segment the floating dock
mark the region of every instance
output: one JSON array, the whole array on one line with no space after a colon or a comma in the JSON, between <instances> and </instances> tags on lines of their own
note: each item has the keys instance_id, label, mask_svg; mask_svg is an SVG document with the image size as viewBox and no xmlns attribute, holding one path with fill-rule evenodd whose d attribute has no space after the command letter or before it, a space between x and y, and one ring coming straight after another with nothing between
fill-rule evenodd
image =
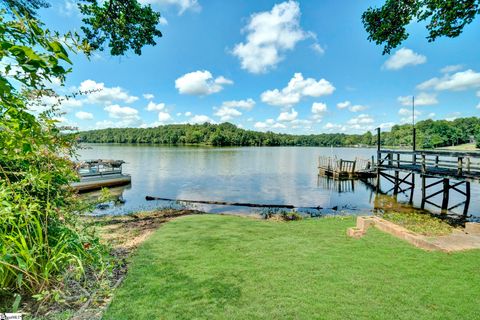
<instances>
[{"instance_id":1,"label":"floating dock","mask_svg":"<svg viewBox=\"0 0 480 320\"><path fill-rule=\"evenodd\" d=\"M79 192L87 192L109 187L113 187L131 184L131 176L122 172L122 166L125 161L119 160L105 160L99 159L97 160L89 160L78 163L77 170L80 176L80 181L71 184L71 186Z\"/></svg>"},{"instance_id":2,"label":"floating dock","mask_svg":"<svg viewBox=\"0 0 480 320\"><path fill-rule=\"evenodd\" d=\"M373 167L372 161L363 159L348 160L338 159L335 157L329 157L319 156L318 163L319 175L324 176L331 177L334 179L338 180L355 179L372 177L376 176L376 172Z\"/></svg>"}]
</instances>

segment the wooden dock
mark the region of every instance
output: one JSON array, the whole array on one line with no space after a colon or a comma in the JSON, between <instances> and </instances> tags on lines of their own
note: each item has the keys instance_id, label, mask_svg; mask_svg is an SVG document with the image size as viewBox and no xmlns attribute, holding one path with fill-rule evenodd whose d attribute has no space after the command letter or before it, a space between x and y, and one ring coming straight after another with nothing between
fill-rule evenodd
<instances>
[{"instance_id":1,"label":"wooden dock","mask_svg":"<svg viewBox=\"0 0 480 320\"><path fill-rule=\"evenodd\" d=\"M370 177L376 175L376 172L374 170L372 161L368 160L361 159L349 160L338 159L334 157L329 157L319 156L318 163L319 175L324 176L331 177L337 180L353 179Z\"/></svg>"},{"instance_id":2,"label":"wooden dock","mask_svg":"<svg viewBox=\"0 0 480 320\"><path fill-rule=\"evenodd\" d=\"M463 206L463 215L467 214L470 202L470 182L480 182L480 152L454 152L439 150L416 150L414 146L411 150L389 150L381 149L380 129L377 129L377 161L375 168L377 175L376 188L380 191L380 177L384 178L393 184L393 194L410 192L412 200L415 187L415 176L419 174L421 181L422 202L421 208L428 204L438 208L446 212ZM454 204L450 203L450 192L456 192L464 197L464 201ZM415 129L412 134L415 142ZM400 177L401 172L404 176Z\"/></svg>"}]
</instances>

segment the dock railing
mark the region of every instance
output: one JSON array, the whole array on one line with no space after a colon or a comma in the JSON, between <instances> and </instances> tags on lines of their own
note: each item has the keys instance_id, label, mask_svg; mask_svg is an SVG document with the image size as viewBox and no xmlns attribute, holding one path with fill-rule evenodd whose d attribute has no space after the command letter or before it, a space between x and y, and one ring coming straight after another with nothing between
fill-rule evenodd
<instances>
[{"instance_id":1,"label":"dock railing","mask_svg":"<svg viewBox=\"0 0 480 320\"><path fill-rule=\"evenodd\" d=\"M480 180L480 152L454 152L438 150L419 150L415 151L399 150L378 150L377 163L377 167L382 169L392 169L411 170L426 175L438 176L465 179Z\"/></svg>"}]
</instances>

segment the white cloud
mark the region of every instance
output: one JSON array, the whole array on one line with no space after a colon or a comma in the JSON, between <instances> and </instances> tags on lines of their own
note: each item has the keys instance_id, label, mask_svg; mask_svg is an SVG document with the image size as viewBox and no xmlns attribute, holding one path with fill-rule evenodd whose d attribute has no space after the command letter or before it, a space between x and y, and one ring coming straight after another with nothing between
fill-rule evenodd
<instances>
[{"instance_id":1,"label":"white cloud","mask_svg":"<svg viewBox=\"0 0 480 320\"><path fill-rule=\"evenodd\" d=\"M72 16L75 12L79 13L79 11L76 3L72 0L64 0L64 1L63 5L59 5L59 11L62 16L68 17Z\"/></svg>"},{"instance_id":2,"label":"white cloud","mask_svg":"<svg viewBox=\"0 0 480 320\"><path fill-rule=\"evenodd\" d=\"M341 102L337 104L337 108L340 109L344 109L350 106L351 106L351 102L347 100L348 101Z\"/></svg>"},{"instance_id":3,"label":"white cloud","mask_svg":"<svg viewBox=\"0 0 480 320\"><path fill-rule=\"evenodd\" d=\"M188 117L192 116L192 112L188 111L183 114Z\"/></svg>"},{"instance_id":4,"label":"white cloud","mask_svg":"<svg viewBox=\"0 0 480 320\"><path fill-rule=\"evenodd\" d=\"M165 109L165 103L159 103L157 104L152 101L150 101L147 106L147 110L150 111L160 111Z\"/></svg>"},{"instance_id":5,"label":"white cloud","mask_svg":"<svg viewBox=\"0 0 480 320\"><path fill-rule=\"evenodd\" d=\"M149 93L145 93L144 95L143 93L143 97L148 100L152 100L155 96L153 94Z\"/></svg>"},{"instance_id":6,"label":"white cloud","mask_svg":"<svg viewBox=\"0 0 480 320\"><path fill-rule=\"evenodd\" d=\"M339 125L340 124L336 124L329 122L325 124L324 129L328 130L329 131L344 131L346 130L345 126Z\"/></svg>"},{"instance_id":7,"label":"white cloud","mask_svg":"<svg viewBox=\"0 0 480 320\"><path fill-rule=\"evenodd\" d=\"M312 104L311 111L313 115L313 117L312 118L318 122L321 122L322 118L323 118L324 114L327 110L327 105L324 103L322 103L316 102Z\"/></svg>"},{"instance_id":8,"label":"white cloud","mask_svg":"<svg viewBox=\"0 0 480 320\"><path fill-rule=\"evenodd\" d=\"M138 114L138 110L130 107L122 107L118 105L109 105L103 109L108 113L109 117L114 119L118 119L112 127L118 127L137 126L141 124L140 116L139 118ZM107 122L100 122L101 125L107 125Z\"/></svg>"},{"instance_id":9,"label":"white cloud","mask_svg":"<svg viewBox=\"0 0 480 320\"><path fill-rule=\"evenodd\" d=\"M256 122L254 125L255 128L262 131L274 129L286 129L287 127L285 124L277 122L276 123L274 119L268 119L263 122Z\"/></svg>"},{"instance_id":10,"label":"white cloud","mask_svg":"<svg viewBox=\"0 0 480 320\"><path fill-rule=\"evenodd\" d=\"M265 129L270 126L267 123L263 122L256 122L254 125L255 128L258 129Z\"/></svg>"},{"instance_id":11,"label":"white cloud","mask_svg":"<svg viewBox=\"0 0 480 320\"><path fill-rule=\"evenodd\" d=\"M450 65L446 66L439 71L442 73L450 73L461 70L465 66L461 65Z\"/></svg>"},{"instance_id":12,"label":"white cloud","mask_svg":"<svg viewBox=\"0 0 480 320\"><path fill-rule=\"evenodd\" d=\"M92 93L87 94L87 101L92 104L98 103L109 104L115 101L121 101L125 103L132 103L138 100L138 97L129 95L127 91L126 91L120 87L106 87L104 83L98 83L91 79L83 81L80 85L79 90L83 92L87 92L93 90L97 91Z\"/></svg>"},{"instance_id":13,"label":"white cloud","mask_svg":"<svg viewBox=\"0 0 480 320\"><path fill-rule=\"evenodd\" d=\"M366 110L369 107L362 105L353 105L349 107L349 110L352 112L357 112Z\"/></svg>"},{"instance_id":14,"label":"white cloud","mask_svg":"<svg viewBox=\"0 0 480 320\"><path fill-rule=\"evenodd\" d=\"M292 108L290 112L286 111L287 112L281 112L277 119L277 121L285 121L290 122L296 119L297 119L298 113L295 109Z\"/></svg>"},{"instance_id":15,"label":"white cloud","mask_svg":"<svg viewBox=\"0 0 480 320\"><path fill-rule=\"evenodd\" d=\"M264 91L261 95L261 100L267 104L276 106L287 107L297 104L304 97L318 97L331 94L334 92L335 88L330 82L324 79L316 80L312 78L304 79L301 73L295 73L294 75L286 87L281 90L276 89Z\"/></svg>"},{"instance_id":16,"label":"white cloud","mask_svg":"<svg viewBox=\"0 0 480 320\"><path fill-rule=\"evenodd\" d=\"M428 117L430 119L435 117L437 115L434 113L430 113L427 115L427 119Z\"/></svg>"},{"instance_id":17,"label":"white cloud","mask_svg":"<svg viewBox=\"0 0 480 320\"><path fill-rule=\"evenodd\" d=\"M203 71L195 71L184 75L175 80L175 86L178 90L180 94L199 95L201 96L213 94L223 90L223 85L230 84L234 82L222 76L218 77L215 80L212 75L209 71L205 70Z\"/></svg>"},{"instance_id":18,"label":"white cloud","mask_svg":"<svg viewBox=\"0 0 480 320\"><path fill-rule=\"evenodd\" d=\"M476 108L479 109L480 109L480 103L478 104L477 104Z\"/></svg>"},{"instance_id":19,"label":"white cloud","mask_svg":"<svg viewBox=\"0 0 480 320\"><path fill-rule=\"evenodd\" d=\"M246 100L235 100L225 101L222 103L222 107L237 108L241 108L243 109L250 110L255 106L255 102L253 99L249 98Z\"/></svg>"},{"instance_id":20,"label":"white cloud","mask_svg":"<svg viewBox=\"0 0 480 320\"><path fill-rule=\"evenodd\" d=\"M327 111L327 105L324 103L320 103L316 102L314 103L313 103L311 108L311 112L315 114L319 114L323 113Z\"/></svg>"},{"instance_id":21,"label":"white cloud","mask_svg":"<svg viewBox=\"0 0 480 320\"><path fill-rule=\"evenodd\" d=\"M343 102L337 103L337 108L339 109L343 109L347 108L352 112L357 112L366 110L369 107L362 105L352 105L352 104L349 100Z\"/></svg>"},{"instance_id":22,"label":"white cloud","mask_svg":"<svg viewBox=\"0 0 480 320\"><path fill-rule=\"evenodd\" d=\"M161 16L159 19L159 24L162 25L168 25L168 21L165 17Z\"/></svg>"},{"instance_id":23,"label":"white cloud","mask_svg":"<svg viewBox=\"0 0 480 320\"><path fill-rule=\"evenodd\" d=\"M373 124L374 120L370 115L364 114L360 114L360 115L349 120L347 123L351 125Z\"/></svg>"},{"instance_id":24,"label":"white cloud","mask_svg":"<svg viewBox=\"0 0 480 320\"><path fill-rule=\"evenodd\" d=\"M242 114L241 112L234 108L226 107L224 106L219 108L215 114L217 116L221 118L220 120L223 121L228 121L234 118L235 117L241 116Z\"/></svg>"},{"instance_id":25,"label":"white cloud","mask_svg":"<svg viewBox=\"0 0 480 320\"><path fill-rule=\"evenodd\" d=\"M79 111L75 113L75 117L82 120L92 120L94 118L92 113L81 111Z\"/></svg>"},{"instance_id":26,"label":"white cloud","mask_svg":"<svg viewBox=\"0 0 480 320\"><path fill-rule=\"evenodd\" d=\"M165 122L166 122L172 119L169 113L165 112L159 112L158 115L158 121L162 123Z\"/></svg>"},{"instance_id":27,"label":"white cloud","mask_svg":"<svg viewBox=\"0 0 480 320\"><path fill-rule=\"evenodd\" d=\"M201 7L198 1L199 0L139 0L140 3L145 4L155 4L163 7L168 6L173 6L177 7L179 11L178 12L181 16L184 12L189 11L197 12L201 10Z\"/></svg>"},{"instance_id":28,"label":"white cloud","mask_svg":"<svg viewBox=\"0 0 480 320\"><path fill-rule=\"evenodd\" d=\"M399 115L403 117L400 120L401 123L411 123L412 121L412 110L405 108L400 108L398 112ZM415 115L414 117L416 121L420 115L423 113L419 112L421 111L415 110Z\"/></svg>"},{"instance_id":29,"label":"white cloud","mask_svg":"<svg viewBox=\"0 0 480 320\"><path fill-rule=\"evenodd\" d=\"M309 34L301 29L300 24L300 19L301 13L299 3L294 1L288 1L275 5L272 10L252 14L248 22L243 31L247 33L246 42L237 43L233 50L233 54L239 58L241 63L241 67L252 73L264 73L275 67L284 57L284 53L289 50L293 50L295 46L298 42L307 38Z\"/></svg>"},{"instance_id":30,"label":"white cloud","mask_svg":"<svg viewBox=\"0 0 480 320\"><path fill-rule=\"evenodd\" d=\"M322 55L325 53L325 49L319 44L317 43L315 43L311 45L312 50L316 52L317 54Z\"/></svg>"},{"instance_id":31,"label":"white cloud","mask_svg":"<svg viewBox=\"0 0 480 320\"><path fill-rule=\"evenodd\" d=\"M423 92L415 96L415 105L418 106L422 106L438 104L438 100L437 99L436 94L426 93L427 92ZM411 106L412 104L412 96L401 96L396 99L404 106Z\"/></svg>"},{"instance_id":32,"label":"white cloud","mask_svg":"<svg viewBox=\"0 0 480 320\"><path fill-rule=\"evenodd\" d=\"M392 128L395 124L394 122L387 122L385 123L381 123L378 127L383 130L388 130Z\"/></svg>"},{"instance_id":33,"label":"white cloud","mask_svg":"<svg viewBox=\"0 0 480 320\"><path fill-rule=\"evenodd\" d=\"M403 68L407 66L412 66L422 64L426 62L427 58L423 55L416 53L410 49L406 48L402 48L397 51L391 56L389 58L384 64L384 68L391 70L398 70Z\"/></svg>"},{"instance_id":34,"label":"white cloud","mask_svg":"<svg viewBox=\"0 0 480 320\"><path fill-rule=\"evenodd\" d=\"M196 115L191 118L190 118L188 122L192 124L202 124L206 122L213 123L215 123L211 118L206 115Z\"/></svg>"},{"instance_id":35,"label":"white cloud","mask_svg":"<svg viewBox=\"0 0 480 320\"><path fill-rule=\"evenodd\" d=\"M460 91L480 87L480 74L470 69L459 72L452 74L446 74L441 78L435 77L417 85L417 89L422 90L433 89L439 91L447 90L454 91Z\"/></svg>"}]
</instances>

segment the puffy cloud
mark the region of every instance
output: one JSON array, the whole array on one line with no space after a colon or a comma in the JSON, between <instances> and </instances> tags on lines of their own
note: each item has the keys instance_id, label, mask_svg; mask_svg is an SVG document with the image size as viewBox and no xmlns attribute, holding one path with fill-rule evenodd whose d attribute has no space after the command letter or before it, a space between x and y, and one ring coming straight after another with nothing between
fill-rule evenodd
<instances>
[{"instance_id":1,"label":"puffy cloud","mask_svg":"<svg viewBox=\"0 0 480 320\"><path fill-rule=\"evenodd\" d=\"M299 3L294 1L288 1L275 5L271 11L260 12L252 14L248 22L243 31L247 33L246 41L236 44L232 53L240 59L242 69L244 69L252 73L264 73L275 67L283 58L284 53L289 50L293 50L295 46L298 42L307 38L309 34L301 29L300 24L300 19L301 13Z\"/></svg>"},{"instance_id":2,"label":"puffy cloud","mask_svg":"<svg viewBox=\"0 0 480 320\"><path fill-rule=\"evenodd\" d=\"M235 108L240 108L250 110L254 107L255 103L255 102L253 99L249 98L246 100L237 100L225 101L222 103L222 107Z\"/></svg>"},{"instance_id":3,"label":"puffy cloud","mask_svg":"<svg viewBox=\"0 0 480 320\"><path fill-rule=\"evenodd\" d=\"M261 95L261 100L268 104L276 106L287 107L297 104L304 97L318 97L331 94L334 92L335 88L330 82L324 79L316 80L312 78L304 79L302 73L295 73L293 77L289 82L287 86L281 90L276 89L264 91Z\"/></svg>"},{"instance_id":4,"label":"puffy cloud","mask_svg":"<svg viewBox=\"0 0 480 320\"><path fill-rule=\"evenodd\" d=\"M413 119L412 120L413 116L412 110L411 110L407 108L400 108L398 112L399 115L403 117L400 119L401 123L411 123ZM415 110L415 114L414 116L415 120L423 113L419 112L421 111Z\"/></svg>"},{"instance_id":5,"label":"puffy cloud","mask_svg":"<svg viewBox=\"0 0 480 320\"><path fill-rule=\"evenodd\" d=\"M367 124L371 124L375 121L374 120L370 115L365 114L361 114L349 120L347 123L351 125L358 125Z\"/></svg>"},{"instance_id":6,"label":"puffy cloud","mask_svg":"<svg viewBox=\"0 0 480 320\"><path fill-rule=\"evenodd\" d=\"M185 11L190 11L197 12L201 10L201 7L198 1L199 0L139 0L140 3L145 4L156 4L163 7L168 6L174 6L178 8L178 12L181 16Z\"/></svg>"},{"instance_id":7,"label":"puffy cloud","mask_svg":"<svg viewBox=\"0 0 480 320\"><path fill-rule=\"evenodd\" d=\"M415 104L416 106L420 106L433 105L438 103L437 99L436 94L426 93L427 92L423 92L415 96ZM412 96L399 96L397 100L404 106L411 106L412 104Z\"/></svg>"},{"instance_id":8,"label":"puffy cloud","mask_svg":"<svg viewBox=\"0 0 480 320\"><path fill-rule=\"evenodd\" d=\"M64 0L64 3L60 5L59 6L58 8L59 12L62 16L69 17L73 15L74 13L79 12L77 4L72 0Z\"/></svg>"},{"instance_id":9,"label":"puffy cloud","mask_svg":"<svg viewBox=\"0 0 480 320\"><path fill-rule=\"evenodd\" d=\"M395 124L394 122L388 122L384 123L381 123L378 127L383 130L388 130L392 128Z\"/></svg>"},{"instance_id":10,"label":"puffy cloud","mask_svg":"<svg viewBox=\"0 0 480 320\"><path fill-rule=\"evenodd\" d=\"M235 117L241 116L242 114L241 112L234 108L226 107L224 106L219 108L215 114L217 116L221 118L221 121L228 121L234 118Z\"/></svg>"},{"instance_id":11,"label":"puffy cloud","mask_svg":"<svg viewBox=\"0 0 480 320\"><path fill-rule=\"evenodd\" d=\"M159 112L158 115L158 121L162 123L165 122L166 122L172 119L169 113L165 112Z\"/></svg>"},{"instance_id":12,"label":"puffy cloud","mask_svg":"<svg viewBox=\"0 0 480 320\"><path fill-rule=\"evenodd\" d=\"M150 101L147 106L147 110L150 111L160 111L165 109L165 103L159 103L157 104L152 101Z\"/></svg>"},{"instance_id":13,"label":"puffy cloud","mask_svg":"<svg viewBox=\"0 0 480 320\"><path fill-rule=\"evenodd\" d=\"M362 105L353 105L349 107L349 110L352 112L357 112L366 110L369 107Z\"/></svg>"},{"instance_id":14,"label":"puffy cloud","mask_svg":"<svg viewBox=\"0 0 480 320\"><path fill-rule=\"evenodd\" d=\"M144 95L143 93L143 97L148 100L152 100L155 96L153 94L149 93L145 93Z\"/></svg>"},{"instance_id":15,"label":"puffy cloud","mask_svg":"<svg viewBox=\"0 0 480 320\"><path fill-rule=\"evenodd\" d=\"M337 104L337 108L340 109L344 109L350 106L351 106L351 102L347 100L348 101L341 102Z\"/></svg>"},{"instance_id":16,"label":"puffy cloud","mask_svg":"<svg viewBox=\"0 0 480 320\"><path fill-rule=\"evenodd\" d=\"M295 120L296 119L297 119L298 114L299 113L292 108L290 112L286 111L287 112L281 112L277 119L277 121L283 121L290 122Z\"/></svg>"},{"instance_id":17,"label":"puffy cloud","mask_svg":"<svg viewBox=\"0 0 480 320\"><path fill-rule=\"evenodd\" d=\"M280 129L286 129L287 127L285 124L276 122L275 121L274 119L268 119L263 122L256 122L254 125L255 128L261 130Z\"/></svg>"},{"instance_id":18,"label":"puffy cloud","mask_svg":"<svg viewBox=\"0 0 480 320\"><path fill-rule=\"evenodd\" d=\"M435 77L424 82L418 85L416 89L422 90L433 89L439 91L447 90L454 91L460 91L480 87L480 74L470 69L459 72L452 74L446 74L441 78Z\"/></svg>"},{"instance_id":19,"label":"puffy cloud","mask_svg":"<svg viewBox=\"0 0 480 320\"><path fill-rule=\"evenodd\" d=\"M311 108L311 112L315 114L319 114L323 113L327 111L327 105L324 103L320 103L316 102L314 103L313 103Z\"/></svg>"},{"instance_id":20,"label":"puffy cloud","mask_svg":"<svg viewBox=\"0 0 480 320\"><path fill-rule=\"evenodd\" d=\"M322 55L325 53L325 49L319 44L317 43L315 43L311 45L312 50L317 53L317 54Z\"/></svg>"},{"instance_id":21,"label":"puffy cloud","mask_svg":"<svg viewBox=\"0 0 480 320\"><path fill-rule=\"evenodd\" d=\"M104 83L99 83L91 79L83 81L80 85L79 90L84 92L89 91L96 90L96 92L91 93L87 95L87 102L94 104L98 103L109 104L115 101L121 101L125 103L132 103L138 100L138 97L129 95L127 91L126 91L120 87L106 87Z\"/></svg>"},{"instance_id":22,"label":"puffy cloud","mask_svg":"<svg viewBox=\"0 0 480 320\"><path fill-rule=\"evenodd\" d=\"M423 55L416 53L410 49L405 48L401 48L394 53L384 64L384 68L391 70L398 70L403 68L407 66L412 66L422 64L426 62L427 58Z\"/></svg>"},{"instance_id":23,"label":"puffy cloud","mask_svg":"<svg viewBox=\"0 0 480 320\"><path fill-rule=\"evenodd\" d=\"M213 120L206 115L195 115L191 118L190 118L188 122L194 124L202 124L206 122L212 123L216 123Z\"/></svg>"},{"instance_id":24,"label":"puffy cloud","mask_svg":"<svg viewBox=\"0 0 480 320\"><path fill-rule=\"evenodd\" d=\"M313 114L313 119L314 119L318 122L320 122L323 117L324 114L327 110L327 105L324 103L323 103L316 102L312 104L311 111Z\"/></svg>"},{"instance_id":25,"label":"puffy cloud","mask_svg":"<svg viewBox=\"0 0 480 320\"><path fill-rule=\"evenodd\" d=\"M162 25L168 25L168 21L165 17L161 16L159 19L159 24Z\"/></svg>"},{"instance_id":26,"label":"puffy cloud","mask_svg":"<svg viewBox=\"0 0 480 320\"><path fill-rule=\"evenodd\" d=\"M327 130L328 131L346 131L346 127L339 124L336 124L329 122L328 123L327 122L323 128Z\"/></svg>"},{"instance_id":27,"label":"puffy cloud","mask_svg":"<svg viewBox=\"0 0 480 320\"><path fill-rule=\"evenodd\" d=\"M232 84L234 82L222 76L218 77L215 80L212 75L209 71L205 70L203 71L195 71L184 75L175 80L175 86L178 90L180 94L199 95L201 96L213 94L223 90L223 85Z\"/></svg>"},{"instance_id":28,"label":"puffy cloud","mask_svg":"<svg viewBox=\"0 0 480 320\"><path fill-rule=\"evenodd\" d=\"M451 73L463 69L463 65L449 65L447 66L446 66L439 71L442 73Z\"/></svg>"},{"instance_id":29,"label":"puffy cloud","mask_svg":"<svg viewBox=\"0 0 480 320\"><path fill-rule=\"evenodd\" d=\"M141 124L140 118L138 114L138 110L130 107L122 107L118 105L109 105L103 109L108 113L109 117L114 119L118 119L112 127L118 127L137 126ZM102 125L110 125L105 121L103 122L98 122Z\"/></svg>"},{"instance_id":30,"label":"puffy cloud","mask_svg":"<svg viewBox=\"0 0 480 320\"><path fill-rule=\"evenodd\" d=\"M75 113L75 117L82 120L92 120L94 118L92 113L81 111L79 111Z\"/></svg>"},{"instance_id":31,"label":"puffy cloud","mask_svg":"<svg viewBox=\"0 0 480 320\"><path fill-rule=\"evenodd\" d=\"M188 111L183 114L188 117L192 116L192 112Z\"/></svg>"},{"instance_id":32,"label":"puffy cloud","mask_svg":"<svg viewBox=\"0 0 480 320\"><path fill-rule=\"evenodd\" d=\"M337 108L339 109L343 109L347 108L352 112L357 112L366 110L369 107L362 105L352 105L352 103L351 102L347 100L348 101L341 102L337 104Z\"/></svg>"}]
</instances>

